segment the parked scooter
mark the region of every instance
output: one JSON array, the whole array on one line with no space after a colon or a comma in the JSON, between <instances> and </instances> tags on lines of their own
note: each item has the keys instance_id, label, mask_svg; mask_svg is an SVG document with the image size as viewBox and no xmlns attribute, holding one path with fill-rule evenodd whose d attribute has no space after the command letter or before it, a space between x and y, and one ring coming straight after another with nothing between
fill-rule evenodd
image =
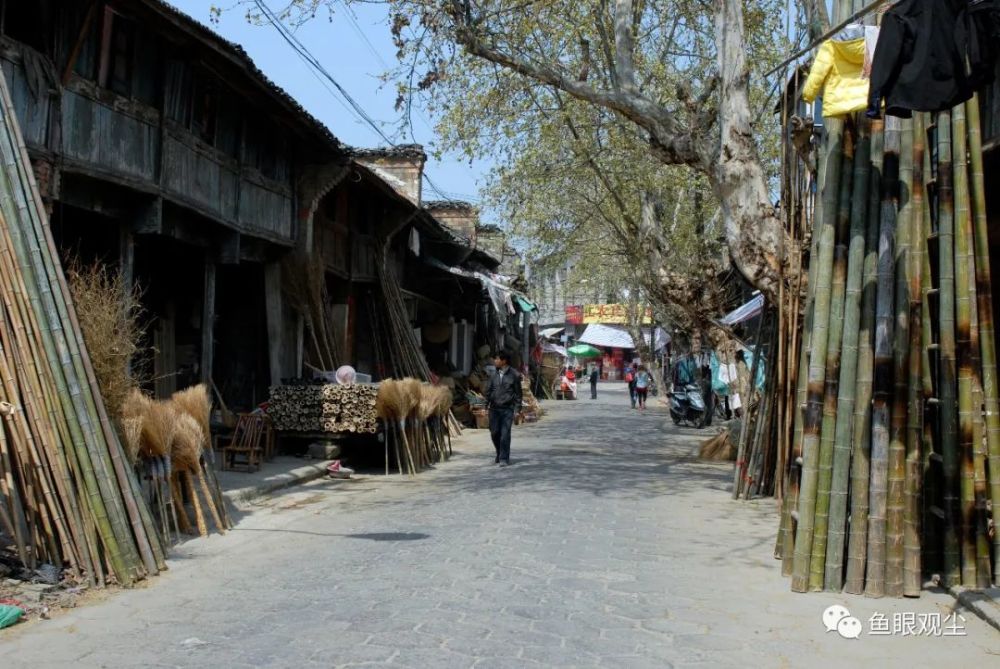
<instances>
[{"instance_id":1,"label":"parked scooter","mask_svg":"<svg viewBox=\"0 0 1000 669\"><path fill-rule=\"evenodd\" d=\"M706 418L705 405L699 386L695 384L688 384L670 393L670 415L675 425L687 424L699 428L704 427Z\"/></svg>"}]
</instances>

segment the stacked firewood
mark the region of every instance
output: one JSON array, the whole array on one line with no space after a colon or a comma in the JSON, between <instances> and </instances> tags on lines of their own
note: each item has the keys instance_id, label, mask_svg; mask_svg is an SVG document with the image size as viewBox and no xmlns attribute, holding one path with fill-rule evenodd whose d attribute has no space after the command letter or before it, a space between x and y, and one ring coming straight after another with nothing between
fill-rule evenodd
<instances>
[{"instance_id":1,"label":"stacked firewood","mask_svg":"<svg viewBox=\"0 0 1000 669\"><path fill-rule=\"evenodd\" d=\"M375 406L377 389L374 385L358 384L344 385L327 384L323 385L279 385L271 388L268 412L277 430L301 432L331 432L374 433L378 430Z\"/></svg>"}]
</instances>

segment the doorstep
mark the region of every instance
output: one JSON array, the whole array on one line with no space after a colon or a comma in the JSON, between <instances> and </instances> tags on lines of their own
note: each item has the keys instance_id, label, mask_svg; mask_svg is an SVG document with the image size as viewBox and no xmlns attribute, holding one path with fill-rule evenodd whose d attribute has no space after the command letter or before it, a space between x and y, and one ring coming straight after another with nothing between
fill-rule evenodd
<instances>
[{"instance_id":1,"label":"doorstep","mask_svg":"<svg viewBox=\"0 0 1000 669\"><path fill-rule=\"evenodd\" d=\"M332 460L312 460L288 456L278 456L267 462L263 462L259 471L250 473L242 471L215 471L225 498L234 504L245 503L253 499L265 496L278 490L299 485L325 476Z\"/></svg>"},{"instance_id":2,"label":"doorstep","mask_svg":"<svg viewBox=\"0 0 1000 669\"><path fill-rule=\"evenodd\" d=\"M1000 632L1000 588L990 588L983 590L972 590L957 586L947 588L948 593L954 597L960 606L970 611Z\"/></svg>"}]
</instances>

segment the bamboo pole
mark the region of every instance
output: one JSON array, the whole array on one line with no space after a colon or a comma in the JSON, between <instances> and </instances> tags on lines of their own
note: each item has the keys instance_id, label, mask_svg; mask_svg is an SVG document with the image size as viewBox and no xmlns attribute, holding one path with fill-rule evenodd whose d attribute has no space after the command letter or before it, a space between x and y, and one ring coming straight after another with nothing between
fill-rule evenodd
<instances>
[{"instance_id":1,"label":"bamboo pole","mask_svg":"<svg viewBox=\"0 0 1000 669\"><path fill-rule=\"evenodd\" d=\"M988 500L986 477L986 444L985 423L982 409L984 405L984 397L981 372L982 368L979 350L979 330L975 276L975 272L969 272L971 300L970 338L973 373L972 399L974 478L974 521L976 564L976 587L982 590L991 586L990 551L987 508ZM970 215L967 232L970 242L970 250L973 245L973 229Z\"/></svg>"},{"instance_id":2,"label":"bamboo pole","mask_svg":"<svg viewBox=\"0 0 1000 669\"><path fill-rule=\"evenodd\" d=\"M857 388L852 442L850 520L848 543L848 554L844 590L852 594L861 594L864 590L867 552L871 442L871 424L874 371L874 341L879 249L882 173L884 162L884 120L871 120L871 179L869 188L865 259L857 373Z\"/></svg>"},{"instance_id":3,"label":"bamboo pole","mask_svg":"<svg viewBox=\"0 0 1000 669\"><path fill-rule=\"evenodd\" d=\"M925 126L923 113L914 113L912 125L912 175L904 183L912 203L912 214L910 218L910 258L907 264L909 309L909 373L907 397L908 411L904 480L903 553L903 595L914 597L919 596L922 582L920 521L921 443L923 436L923 333L922 276L926 253L924 182Z\"/></svg>"},{"instance_id":4,"label":"bamboo pole","mask_svg":"<svg viewBox=\"0 0 1000 669\"><path fill-rule=\"evenodd\" d=\"M817 266L812 336L807 385L807 403L802 434L802 468L798 504L798 520L794 543L792 591L803 592L808 589L816 503L816 489L819 475L820 433L825 386L826 356L829 337L830 309L837 201L839 190L842 155L843 120L832 118L827 120L827 141L825 154L822 158L826 163L826 177L822 192L823 208L818 233L820 237L818 249Z\"/></svg>"},{"instance_id":5,"label":"bamboo pole","mask_svg":"<svg viewBox=\"0 0 1000 669\"><path fill-rule=\"evenodd\" d=\"M836 418L828 532L824 584L825 589L839 592L843 586L843 575L846 518L850 467L852 420L854 419L861 316L861 292L864 273L867 214L871 159L870 121L863 117L858 124L858 140L854 158L849 241L847 268L842 350Z\"/></svg>"},{"instance_id":6,"label":"bamboo pole","mask_svg":"<svg viewBox=\"0 0 1000 669\"><path fill-rule=\"evenodd\" d=\"M826 355L825 387L821 431L819 463L815 509L814 532L810 566L809 587L813 590L822 590L824 585L831 488L835 447L835 435L845 307L849 237L851 224L851 199L855 150L852 124L844 124L841 173L837 205L829 325L829 334Z\"/></svg>"},{"instance_id":7,"label":"bamboo pole","mask_svg":"<svg viewBox=\"0 0 1000 669\"><path fill-rule=\"evenodd\" d=\"M995 516L1000 508L1000 403L998 399L998 389L996 365L996 350L989 247L989 231L987 218L979 101L977 95L966 103L967 108L974 230L976 265L976 279L983 389L985 409L989 496ZM992 540L994 557L993 572L993 582L1000 585L1000 531L994 531Z\"/></svg>"},{"instance_id":8,"label":"bamboo pole","mask_svg":"<svg viewBox=\"0 0 1000 669\"><path fill-rule=\"evenodd\" d=\"M913 209L911 196L913 180L913 124L911 118L900 122L899 178L896 188L896 197L898 205L894 267L895 271L893 369L894 388L891 413L887 479L886 522L886 595L899 598L903 592L905 475L909 380L909 351L910 273L909 268Z\"/></svg>"},{"instance_id":9,"label":"bamboo pole","mask_svg":"<svg viewBox=\"0 0 1000 669\"><path fill-rule=\"evenodd\" d=\"M959 483L959 453L957 441L957 385L956 372L954 219L951 112L943 111L938 114L937 126L938 146L938 165L937 186L939 202L938 223L939 247L939 338L940 344L939 409L943 475L944 538L943 545L944 568L943 579L948 586L960 583L961 569L959 529L961 517L958 501Z\"/></svg>"},{"instance_id":10,"label":"bamboo pole","mask_svg":"<svg viewBox=\"0 0 1000 669\"><path fill-rule=\"evenodd\" d=\"M967 133L964 105L958 105L952 110L953 128L954 211L955 241L954 249L955 275L956 348L958 368L958 446L960 463L961 551L961 583L967 587L976 587L975 497L973 439L973 377L971 325L973 299L969 291L974 270L969 264L973 262L971 213L969 207L969 191L967 161Z\"/></svg>"},{"instance_id":11,"label":"bamboo pole","mask_svg":"<svg viewBox=\"0 0 1000 669\"><path fill-rule=\"evenodd\" d=\"M868 541L865 595L879 597L885 595L886 544L890 426L890 400L892 396L894 303L894 243L897 216L900 134L899 119L888 117L885 124L884 153L884 171L882 182L876 299L873 390L869 496Z\"/></svg>"}]
</instances>

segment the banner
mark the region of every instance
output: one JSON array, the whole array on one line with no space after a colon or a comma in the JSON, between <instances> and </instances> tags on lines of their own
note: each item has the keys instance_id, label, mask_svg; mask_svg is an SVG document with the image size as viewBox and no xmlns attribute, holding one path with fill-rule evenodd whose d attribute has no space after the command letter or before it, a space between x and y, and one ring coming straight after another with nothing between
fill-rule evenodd
<instances>
[{"instance_id":1,"label":"banner","mask_svg":"<svg viewBox=\"0 0 1000 669\"><path fill-rule=\"evenodd\" d=\"M574 325L583 324L583 305L571 305L565 307L565 323Z\"/></svg>"},{"instance_id":2,"label":"banner","mask_svg":"<svg viewBox=\"0 0 1000 669\"><path fill-rule=\"evenodd\" d=\"M594 323L599 324L625 324L628 322L627 313L627 307L622 304L588 304L582 306L582 324L589 324ZM648 325L652 323L652 309L647 308L641 324Z\"/></svg>"}]
</instances>

